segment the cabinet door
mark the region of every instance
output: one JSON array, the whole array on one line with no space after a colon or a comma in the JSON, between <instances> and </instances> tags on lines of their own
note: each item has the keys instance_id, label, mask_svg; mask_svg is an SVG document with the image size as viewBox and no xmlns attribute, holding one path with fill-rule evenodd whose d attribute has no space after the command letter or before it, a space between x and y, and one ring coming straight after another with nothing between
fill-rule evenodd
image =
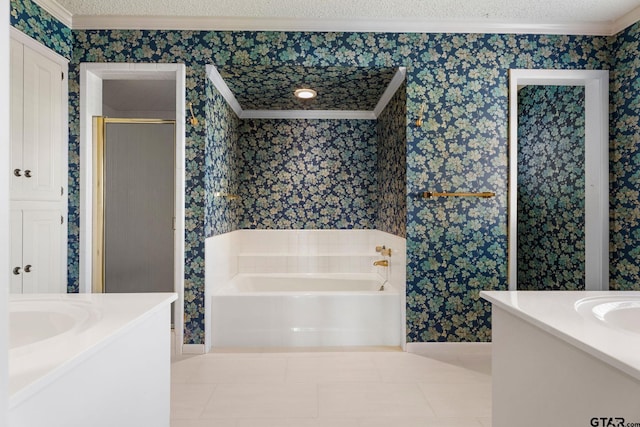
<instances>
[{"instance_id":1,"label":"cabinet door","mask_svg":"<svg viewBox=\"0 0 640 427\"><path fill-rule=\"evenodd\" d=\"M10 289L10 293L22 293L22 279L23 275L22 266L23 268L22 259L22 210L11 209L10 214L10 266L11 270Z\"/></svg>"},{"instance_id":2,"label":"cabinet door","mask_svg":"<svg viewBox=\"0 0 640 427\"><path fill-rule=\"evenodd\" d=\"M66 293L65 285L62 280L63 276L63 263L62 236L63 226L61 222L61 211L57 209L44 209L40 210L24 210L22 214L23 222L22 226L23 248L22 260L23 264L23 293Z\"/></svg>"},{"instance_id":3,"label":"cabinet door","mask_svg":"<svg viewBox=\"0 0 640 427\"><path fill-rule=\"evenodd\" d=\"M23 64L23 45L15 40L11 40L10 75L10 135L11 183L11 198L23 192L22 186L24 181L23 170Z\"/></svg>"},{"instance_id":4,"label":"cabinet door","mask_svg":"<svg viewBox=\"0 0 640 427\"><path fill-rule=\"evenodd\" d=\"M62 128L61 95L62 71L60 65L48 59L24 45L23 65L24 69L23 76L23 178L22 191L13 199L26 200L59 200L61 196L62 146Z\"/></svg>"}]
</instances>

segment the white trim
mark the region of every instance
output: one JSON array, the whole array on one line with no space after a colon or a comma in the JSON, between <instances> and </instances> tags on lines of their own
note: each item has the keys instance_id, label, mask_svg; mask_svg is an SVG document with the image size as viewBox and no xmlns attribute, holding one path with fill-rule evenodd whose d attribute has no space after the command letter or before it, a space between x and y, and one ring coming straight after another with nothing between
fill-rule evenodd
<instances>
[{"instance_id":1,"label":"white trim","mask_svg":"<svg viewBox=\"0 0 640 427\"><path fill-rule=\"evenodd\" d=\"M373 112L377 119L384 110L404 80L406 75L406 67L399 67L379 101L373 111Z\"/></svg>"},{"instance_id":2,"label":"white trim","mask_svg":"<svg viewBox=\"0 0 640 427\"><path fill-rule=\"evenodd\" d=\"M10 38L17 41L49 59L62 66L68 68L69 59L68 59L42 44L14 27L10 27ZM65 112L69 107L65 105ZM66 69L65 72L65 81L66 79ZM66 91L68 93L68 86Z\"/></svg>"},{"instance_id":3,"label":"white trim","mask_svg":"<svg viewBox=\"0 0 640 427\"><path fill-rule=\"evenodd\" d=\"M207 75L211 81L239 118L242 114L243 110L236 98L214 65L208 64L210 65L206 65L206 71Z\"/></svg>"},{"instance_id":4,"label":"white trim","mask_svg":"<svg viewBox=\"0 0 640 427\"><path fill-rule=\"evenodd\" d=\"M640 6L612 22L598 23L547 23L525 22L516 23L484 20L463 22L455 21L431 21L420 19L372 19L348 20L297 18L221 17L157 16L125 16L73 15L55 0L33 0L41 7L69 28L80 30L101 29L192 30L298 31L313 32L361 32L402 33L429 33L544 34L613 36L640 20Z\"/></svg>"},{"instance_id":5,"label":"white trim","mask_svg":"<svg viewBox=\"0 0 640 427\"><path fill-rule=\"evenodd\" d=\"M203 344L183 344L182 347L182 353L185 354L205 354L205 345Z\"/></svg>"},{"instance_id":6,"label":"white trim","mask_svg":"<svg viewBox=\"0 0 640 427\"><path fill-rule=\"evenodd\" d=\"M492 348L492 342L410 342L406 344L406 352L411 353L423 354L436 353L440 354L445 353L472 354L483 353L490 353Z\"/></svg>"},{"instance_id":7,"label":"white trim","mask_svg":"<svg viewBox=\"0 0 640 427\"><path fill-rule=\"evenodd\" d=\"M73 19L72 14L55 0L34 0L34 2L51 15L63 24L70 28L72 27Z\"/></svg>"},{"instance_id":8,"label":"white trim","mask_svg":"<svg viewBox=\"0 0 640 427\"><path fill-rule=\"evenodd\" d=\"M624 30L628 27L640 21L640 7L637 7L628 13L624 15L615 21L611 26L610 35L615 35Z\"/></svg>"},{"instance_id":9,"label":"white trim","mask_svg":"<svg viewBox=\"0 0 640 427\"><path fill-rule=\"evenodd\" d=\"M175 292L179 295L174 307L174 319L176 338L176 353L181 354L184 334L183 312L184 308L184 284L185 192L185 146L186 142L185 133L186 114L185 97L186 68L184 64L96 63L81 63L80 71L80 199L80 292L91 292L92 273L91 269L92 257L92 173L92 116L102 115L102 81L123 79L136 80L154 79L159 80L176 80L176 130L175 211L174 274Z\"/></svg>"},{"instance_id":10,"label":"white trim","mask_svg":"<svg viewBox=\"0 0 640 427\"><path fill-rule=\"evenodd\" d=\"M518 114L517 97L518 87L524 85L572 85L585 86L585 231L585 268L586 290L609 290L609 184L608 180L609 160L609 72L605 70L544 70L510 69L509 74L509 183L508 264L509 290L517 290L517 142Z\"/></svg>"},{"instance_id":11,"label":"white trim","mask_svg":"<svg viewBox=\"0 0 640 427\"><path fill-rule=\"evenodd\" d=\"M239 118L244 119L344 119L367 120L376 120L376 115L371 111L341 110L243 110Z\"/></svg>"},{"instance_id":12,"label":"white trim","mask_svg":"<svg viewBox=\"0 0 640 427\"><path fill-rule=\"evenodd\" d=\"M234 17L139 16L109 16L77 15L73 18L73 29L130 29L165 30L271 31L338 32L416 33L468 33L513 34L611 35L612 28L611 23L549 23L521 22L517 23L481 20L475 21L430 21L422 19L341 19L284 18Z\"/></svg>"},{"instance_id":13,"label":"white trim","mask_svg":"<svg viewBox=\"0 0 640 427\"><path fill-rule=\"evenodd\" d=\"M9 379L8 381L9 349L8 337L9 319L8 295L9 297L8 273L10 269L10 201L10 131L10 34L9 30L10 26L10 8L9 1L0 0L0 142L0 194L0 269L3 273L3 284L0 293L0 340L0 425L7 425Z\"/></svg>"}]
</instances>

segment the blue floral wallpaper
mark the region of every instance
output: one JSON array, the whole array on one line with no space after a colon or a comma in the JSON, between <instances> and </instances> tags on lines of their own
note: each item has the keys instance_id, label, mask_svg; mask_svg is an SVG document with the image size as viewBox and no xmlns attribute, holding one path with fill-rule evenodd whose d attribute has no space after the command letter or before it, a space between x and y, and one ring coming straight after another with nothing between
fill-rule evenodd
<instances>
[{"instance_id":1,"label":"blue floral wallpaper","mask_svg":"<svg viewBox=\"0 0 640 427\"><path fill-rule=\"evenodd\" d=\"M205 141L205 192L206 196L205 211L205 236L208 237L233 231L238 228L239 216L239 200L226 197L215 197L213 193L237 194L239 189L240 149L238 142L239 119L208 78L205 84L206 88L205 123L206 128Z\"/></svg>"},{"instance_id":2,"label":"blue floral wallpaper","mask_svg":"<svg viewBox=\"0 0 640 427\"><path fill-rule=\"evenodd\" d=\"M508 68L553 68L608 69L610 58L607 37L479 34L413 34L397 36L399 40L410 39L411 62L407 71L408 116L407 137L407 250L408 258L407 281L407 315L408 341L490 341L490 306L479 299L478 292L484 289L507 289L507 176ZM491 199L455 198L421 199L418 193L426 190L463 191L493 191L497 196ZM414 123L421 104L425 105L424 124L418 128Z\"/></svg>"},{"instance_id":3,"label":"blue floral wallpaper","mask_svg":"<svg viewBox=\"0 0 640 427\"><path fill-rule=\"evenodd\" d=\"M406 85L402 84L377 120L377 160L376 173L378 181L378 192L375 229L406 238L406 126L407 122L406 107Z\"/></svg>"},{"instance_id":4,"label":"blue floral wallpaper","mask_svg":"<svg viewBox=\"0 0 640 427\"><path fill-rule=\"evenodd\" d=\"M71 29L61 23L47 12L31 0L10 0L10 14L11 26L19 30L58 53L65 58L70 59L73 47L73 38Z\"/></svg>"},{"instance_id":5,"label":"blue floral wallpaper","mask_svg":"<svg viewBox=\"0 0 640 427\"><path fill-rule=\"evenodd\" d=\"M239 229L374 229L377 202L376 147L376 122L371 120L241 120L239 135L241 182L239 193L242 205Z\"/></svg>"},{"instance_id":6,"label":"blue floral wallpaper","mask_svg":"<svg viewBox=\"0 0 640 427\"><path fill-rule=\"evenodd\" d=\"M640 282L638 207L640 184L638 169L639 121L638 80L638 23L616 37L571 36L565 35L352 33L95 30L73 30L73 56L70 71L70 266L70 289L77 289L79 169L78 65L82 62L177 62L186 64L187 101L194 102L194 111L203 124L207 104L205 64L212 63L221 68L229 64L341 67L407 67L406 171L407 175L407 313L408 341L485 341L490 339L490 306L479 299L478 292L484 289L506 289L507 155L508 68L557 68L608 69L615 64L612 92L612 276L615 288L637 287ZM202 343L204 336L204 287L205 151L207 127L187 125L187 213L185 307L185 342ZM472 191L496 191L495 199L421 199L417 193L427 190ZM41 33L49 24L45 17L21 22L28 34ZM421 104L425 105L424 126L413 125ZM15 4L26 6L28 0L18 0Z\"/></svg>"},{"instance_id":7,"label":"blue floral wallpaper","mask_svg":"<svg viewBox=\"0 0 640 427\"><path fill-rule=\"evenodd\" d=\"M613 71L611 76L611 111L610 184L611 191L610 204L611 219L610 226L610 246L611 252L610 265L611 289L620 290L640 290L640 23L636 23L616 36L613 48L615 54L613 60Z\"/></svg>"},{"instance_id":8,"label":"blue floral wallpaper","mask_svg":"<svg viewBox=\"0 0 640 427\"><path fill-rule=\"evenodd\" d=\"M396 68L382 67L366 67L279 65L257 65L230 64L217 69L244 110L265 110L269 109L282 110L359 110L372 111L376 106L378 101L396 72ZM295 90L304 87L314 89L318 95L314 100L300 100L293 96Z\"/></svg>"},{"instance_id":9,"label":"blue floral wallpaper","mask_svg":"<svg viewBox=\"0 0 640 427\"><path fill-rule=\"evenodd\" d=\"M399 235L405 236L406 211L405 206L406 145L405 141L406 87L401 87L386 108L378 121L358 120L239 120L211 83L207 81L207 120L205 174L206 203L205 208L205 232L207 237L243 228L258 229L366 229L375 228ZM212 195L217 191L240 195L240 199L232 200Z\"/></svg>"},{"instance_id":10,"label":"blue floral wallpaper","mask_svg":"<svg viewBox=\"0 0 640 427\"><path fill-rule=\"evenodd\" d=\"M579 86L529 86L523 87L518 93L518 233L517 256L518 272L517 281L519 290L585 290L585 125L585 89Z\"/></svg>"}]
</instances>

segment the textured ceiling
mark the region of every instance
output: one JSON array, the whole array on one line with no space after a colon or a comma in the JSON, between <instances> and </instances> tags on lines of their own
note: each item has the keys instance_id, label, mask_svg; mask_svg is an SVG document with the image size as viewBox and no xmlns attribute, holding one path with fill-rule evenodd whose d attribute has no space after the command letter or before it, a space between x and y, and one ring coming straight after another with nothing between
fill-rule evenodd
<instances>
[{"instance_id":1,"label":"textured ceiling","mask_svg":"<svg viewBox=\"0 0 640 427\"><path fill-rule=\"evenodd\" d=\"M433 21L455 21L480 20L510 22L536 22L545 23L568 22L611 22L640 6L640 0L416 0L269 0L179 0L56 0L73 15L131 15L275 18L336 19L364 20L369 19L423 19Z\"/></svg>"},{"instance_id":2,"label":"textured ceiling","mask_svg":"<svg viewBox=\"0 0 640 427\"><path fill-rule=\"evenodd\" d=\"M243 110L349 110L372 111L395 74L396 68L330 67L274 66L235 66L218 68L218 71L233 94ZM300 100L293 96L293 90L304 87L314 89L318 94L316 98L311 100Z\"/></svg>"}]
</instances>

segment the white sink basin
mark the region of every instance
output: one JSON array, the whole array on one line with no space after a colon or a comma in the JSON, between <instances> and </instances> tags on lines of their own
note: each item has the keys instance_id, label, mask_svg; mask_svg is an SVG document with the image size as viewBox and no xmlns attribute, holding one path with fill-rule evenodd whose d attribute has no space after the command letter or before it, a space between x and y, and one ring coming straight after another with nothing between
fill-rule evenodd
<instances>
[{"instance_id":1,"label":"white sink basin","mask_svg":"<svg viewBox=\"0 0 640 427\"><path fill-rule=\"evenodd\" d=\"M624 330L635 333L640 334L640 297L632 297L628 296L624 297L606 296L601 297L591 297L582 299L576 302L575 306L576 310L584 316L594 318L612 328Z\"/></svg>"}]
</instances>

